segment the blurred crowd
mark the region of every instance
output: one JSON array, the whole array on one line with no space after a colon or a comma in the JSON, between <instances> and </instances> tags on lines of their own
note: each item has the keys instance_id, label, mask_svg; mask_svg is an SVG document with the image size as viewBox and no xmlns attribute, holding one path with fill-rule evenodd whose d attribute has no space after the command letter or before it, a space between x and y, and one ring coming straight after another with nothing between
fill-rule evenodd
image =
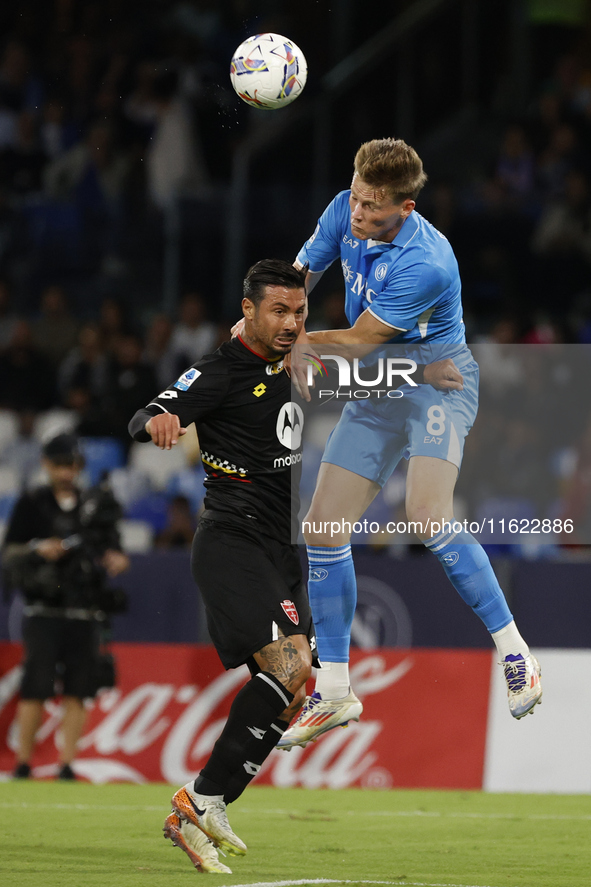
<instances>
[{"instance_id":1,"label":"blurred crowd","mask_svg":"<svg viewBox=\"0 0 591 887\"><path fill-rule=\"evenodd\" d=\"M220 320L218 263L226 225L224 206L233 157L257 114L235 98L229 83L228 64L234 49L246 36L266 29L287 34L305 46L311 76L305 97L314 97L322 77L346 51L379 27L349 3L346 11L304 0L297 13L277 0L234 0L221 4L211 0L177 0L173 2L126 0L18 0L0 11L0 275L10 281L21 314L38 315L42 290L56 282L66 286L72 311L82 320L96 319L105 295L123 296L136 315L162 304L166 241L175 224L179 241L178 294L200 284L210 315ZM462 270L468 329L474 336L486 334L496 321L510 319L516 327L515 341L588 341L591 337L591 25L584 15L576 27L531 27L532 40L544 36L532 74L529 103L518 116L507 112L510 83L502 59L495 62L496 86L485 95L474 126L487 134L453 176L441 176L434 156L427 171L431 177L417 207L452 240ZM301 220L308 174L300 171L298 183L293 182L282 150L264 160L264 181L284 180L292 190L278 192L281 205L299 194L289 216ZM384 107L376 92L375 107L362 100L363 90L351 92L350 119L355 139L384 133ZM277 244L276 204L269 198L269 212L260 211L261 192L257 192L257 244ZM315 220L283 233L286 258L295 253ZM442 62L427 51L417 57L417 80L428 76L428 55L433 66ZM185 203L180 218L169 218L166 213L180 196ZM512 3L502 2L498 9L499 29L510 12ZM457 93L451 72L444 93ZM348 184L340 179L329 184L337 190ZM414 139L419 150L428 130ZM487 4L482 5L481 16L491 15Z\"/></svg>"},{"instance_id":2,"label":"blurred crowd","mask_svg":"<svg viewBox=\"0 0 591 887\"><path fill-rule=\"evenodd\" d=\"M125 290L138 305L161 298L163 241L166 223L162 216L178 196L197 202L189 223L190 253L199 239L204 244L200 255L186 259L190 274L214 241L222 222L201 224L202 206L211 201L218 205L229 172L238 126L249 111L232 93L228 73L233 49L246 37L260 30L295 31L294 15L277 2L186 0L166 3L156 0L17 0L0 11L0 274L11 278L20 302L35 313L41 288L57 279L68 284L80 313L96 312L103 293ZM315 3L307 3L313 21Z\"/></svg>"},{"instance_id":3,"label":"blurred crowd","mask_svg":"<svg viewBox=\"0 0 591 887\"><path fill-rule=\"evenodd\" d=\"M124 304L114 297L105 297L101 303L97 320L84 322L77 319L70 310L64 289L55 283L42 291L39 314L33 320L18 314L11 303L10 287L6 280L0 280L0 408L35 413L58 407L72 412L78 434L100 436L111 435L126 444L128 418L196 360L217 347L221 336L227 337L218 326L207 318L207 306L199 292L188 292L182 296L176 322L163 314L155 314L144 329L127 314Z\"/></svg>"},{"instance_id":4,"label":"blurred crowd","mask_svg":"<svg viewBox=\"0 0 591 887\"><path fill-rule=\"evenodd\" d=\"M512 326L512 342L591 342L591 65L587 42L585 52L570 52L558 58L553 69L539 82L537 92L524 116L499 123L499 134L490 163L458 186L438 180L428 193L424 213L452 241L462 272L465 308L474 336L489 334L495 324L502 323L506 332Z\"/></svg>"}]
</instances>

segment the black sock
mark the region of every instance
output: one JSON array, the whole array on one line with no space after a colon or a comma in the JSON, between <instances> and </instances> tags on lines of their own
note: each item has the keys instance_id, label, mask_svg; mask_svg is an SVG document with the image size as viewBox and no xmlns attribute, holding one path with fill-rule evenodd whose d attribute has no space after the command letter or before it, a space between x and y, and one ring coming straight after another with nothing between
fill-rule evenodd
<instances>
[{"instance_id":1,"label":"black sock","mask_svg":"<svg viewBox=\"0 0 591 887\"><path fill-rule=\"evenodd\" d=\"M255 767L245 768L235 772L229 782L224 795L224 800L226 804L232 803L240 796L259 771L261 766L276 746L279 740L289 725L284 721L276 719L270 726L265 735L258 740L253 737L249 745L245 750L248 761Z\"/></svg>"},{"instance_id":2,"label":"black sock","mask_svg":"<svg viewBox=\"0 0 591 887\"><path fill-rule=\"evenodd\" d=\"M226 794L234 776L241 781L242 787L238 793L232 792L233 798L237 797L259 770L261 765L280 738L281 728L275 724L276 719L289 705L295 697L271 673L259 672L237 694L232 704L226 724L212 751L211 756L195 782L195 791L204 794Z\"/></svg>"}]
</instances>

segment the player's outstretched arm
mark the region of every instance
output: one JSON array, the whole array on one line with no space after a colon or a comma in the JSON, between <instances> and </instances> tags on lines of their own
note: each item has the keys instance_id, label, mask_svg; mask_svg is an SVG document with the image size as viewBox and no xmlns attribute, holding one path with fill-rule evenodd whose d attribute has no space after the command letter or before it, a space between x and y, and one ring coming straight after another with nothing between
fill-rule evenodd
<instances>
[{"instance_id":1,"label":"player's outstretched arm","mask_svg":"<svg viewBox=\"0 0 591 887\"><path fill-rule=\"evenodd\" d=\"M178 442L179 437L185 434L187 429L182 427L178 416L170 413L164 413L159 415L153 416L145 423L145 430L150 436L153 443L161 449L166 449L168 450Z\"/></svg>"},{"instance_id":2,"label":"player's outstretched arm","mask_svg":"<svg viewBox=\"0 0 591 887\"><path fill-rule=\"evenodd\" d=\"M367 352L373 350L376 346L385 344L395 338L402 330L393 327L383 323L366 309L358 318L353 326L346 329L314 331L308 333L308 340L312 345L324 344L367 347Z\"/></svg>"},{"instance_id":3,"label":"player's outstretched arm","mask_svg":"<svg viewBox=\"0 0 591 887\"><path fill-rule=\"evenodd\" d=\"M361 356L379 346L391 341L402 331L383 323L366 309L360 316L352 328L341 330L312 331L307 335L311 344L326 344L346 346L356 346L355 351L356 356ZM451 358L447 358L423 366L422 383L429 384L438 389L449 390L463 390L463 377Z\"/></svg>"}]
</instances>

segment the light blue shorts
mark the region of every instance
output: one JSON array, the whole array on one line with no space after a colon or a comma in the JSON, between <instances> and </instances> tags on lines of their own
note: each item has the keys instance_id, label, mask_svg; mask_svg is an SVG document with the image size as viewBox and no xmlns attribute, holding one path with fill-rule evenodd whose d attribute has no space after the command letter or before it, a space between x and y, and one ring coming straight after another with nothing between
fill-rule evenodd
<instances>
[{"instance_id":1,"label":"light blue shorts","mask_svg":"<svg viewBox=\"0 0 591 887\"><path fill-rule=\"evenodd\" d=\"M384 486L402 457L408 459L414 455L430 456L450 462L460 469L465 439L475 420L478 407L478 369L464 373L464 387L462 391L442 391L425 384L412 389L409 385L402 386L403 398L353 401L347 403L337 424L328 438L322 461L337 465Z\"/></svg>"}]
</instances>

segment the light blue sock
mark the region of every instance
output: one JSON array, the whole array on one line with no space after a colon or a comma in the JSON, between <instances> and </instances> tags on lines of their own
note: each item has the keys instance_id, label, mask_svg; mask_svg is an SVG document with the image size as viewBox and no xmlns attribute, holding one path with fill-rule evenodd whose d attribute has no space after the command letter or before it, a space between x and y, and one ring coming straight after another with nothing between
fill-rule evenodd
<instances>
[{"instance_id":1,"label":"light blue sock","mask_svg":"<svg viewBox=\"0 0 591 887\"><path fill-rule=\"evenodd\" d=\"M332 547L306 546L309 565L309 596L316 633L319 659L328 662L349 662L350 633L357 600L356 580L350 544L342 546Z\"/></svg>"},{"instance_id":2,"label":"light blue sock","mask_svg":"<svg viewBox=\"0 0 591 887\"><path fill-rule=\"evenodd\" d=\"M486 552L470 533L463 530L457 533L453 532L454 522L445 525L443 532L423 542L425 546L434 553L442 565L448 577L464 601L471 606L484 623L490 633L496 632L508 625L513 619L504 595L493 570Z\"/></svg>"}]
</instances>

